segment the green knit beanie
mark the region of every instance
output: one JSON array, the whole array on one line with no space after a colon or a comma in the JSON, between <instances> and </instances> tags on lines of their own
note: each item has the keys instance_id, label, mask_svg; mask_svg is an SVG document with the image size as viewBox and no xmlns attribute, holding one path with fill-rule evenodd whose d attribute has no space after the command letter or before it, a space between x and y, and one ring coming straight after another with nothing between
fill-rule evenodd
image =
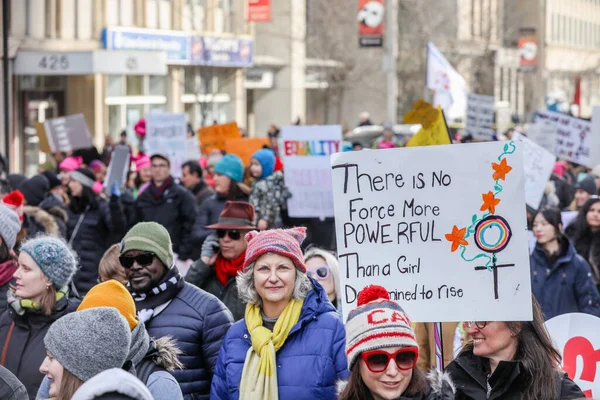
<instances>
[{"instance_id":1,"label":"green knit beanie","mask_svg":"<svg viewBox=\"0 0 600 400\"><path fill-rule=\"evenodd\" d=\"M155 222L141 222L131 228L122 241L120 254L122 255L131 250L145 251L154 253L168 269L173 267L174 257L170 235L166 229L161 225Z\"/></svg>"}]
</instances>

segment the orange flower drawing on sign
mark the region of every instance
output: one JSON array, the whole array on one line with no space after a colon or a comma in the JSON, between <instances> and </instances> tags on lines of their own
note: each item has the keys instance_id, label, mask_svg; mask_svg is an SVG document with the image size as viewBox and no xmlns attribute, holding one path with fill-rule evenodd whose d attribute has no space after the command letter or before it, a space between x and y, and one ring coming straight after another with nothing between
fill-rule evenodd
<instances>
[{"instance_id":1,"label":"orange flower drawing on sign","mask_svg":"<svg viewBox=\"0 0 600 400\"><path fill-rule=\"evenodd\" d=\"M500 199L496 199L493 192L490 191L486 194L482 194L483 204L480 209L480 211L488 211L488 209L491 214L494 214L496 206L502 201Z\"/></svg>"},{"instance_id":2,"label":"orange flower drawing on sign","mask_svg":"<svg viewBox=\"0 0 600 400\"><path fill-rule=\"evenodd\" d=\"M451 252L455 252L460 245L467 246L468 242L463 238L466 234L466 228L459 229L457 226L453 226L452 232L444 236L450 243L452 241Z\"/></svg>"},{"instance_id":3,"label":"orange flower drawing on sign","mask_svg":"<svg viewBox=\"0 0 600 400\"><path fill-rule=\"evenodd\" d=\"M492 162L492 167L494 170L493 178L495 181L499 179L505 180L506 176L512 169L512 167L507 164L507 162L506 158L503 158L500 163L501 164L493 163Z\"/></svg>"}]
</instances>

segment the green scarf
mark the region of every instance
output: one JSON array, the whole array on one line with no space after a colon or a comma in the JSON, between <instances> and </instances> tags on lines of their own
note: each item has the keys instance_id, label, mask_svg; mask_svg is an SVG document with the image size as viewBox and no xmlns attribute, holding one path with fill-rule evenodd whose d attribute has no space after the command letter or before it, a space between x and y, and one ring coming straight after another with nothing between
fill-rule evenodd
<instances>
[{"instance_id":1,"label":"green scarf","mask_svg":"<svg viewBox=\"0 0 600 400\"><path fill-rule=\"evenodd\" d=\"M13 309L20 316L24 315L27 310L40 310L40 305L36 302L29 299L23 299L15 295L13 291L9 290L7 294L7 302ZM56 292L56 303L63 298L68 294L68 284Z\"/></svg>"}]
</instances>

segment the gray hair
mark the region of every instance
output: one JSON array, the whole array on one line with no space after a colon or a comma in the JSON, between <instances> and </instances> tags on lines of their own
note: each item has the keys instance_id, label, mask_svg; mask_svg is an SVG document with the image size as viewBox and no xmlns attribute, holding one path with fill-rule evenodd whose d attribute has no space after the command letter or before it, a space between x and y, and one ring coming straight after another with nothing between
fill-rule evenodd
<instances>
[{"instance_id":1,"label":"gray hair","mask_svg":"<svg viewBox=\"0 0 600 400\"><path fill-rule=\"evenodd\" d=\"M336 297L336 304L333 305L337 308L335 309L341 310L342 296L340 280L339 263L336 257L331 253L323 249L315 247L311 247L313 248L308 249L304 255L304 262L306 263L311 259L317 257L322 258L326 263L329 268L333 278Z\"/></svg>"},{"instance_id":2,"label":"gray hair","mask_svg":"<svg viewBox=\"0 0 600 400\"><path fill-rule=\"evenodd\" d=\"M238 294L242 301L247 304L253 304L258 306L262 306L262 300L255 288L253 275L255 263L251 263L245 270L240 272L236 278ZM296 276L292 298L299 300L304 299L309 292L313 289L312 283L307 275L296 268Z\"/></svg>"}]
</instances>

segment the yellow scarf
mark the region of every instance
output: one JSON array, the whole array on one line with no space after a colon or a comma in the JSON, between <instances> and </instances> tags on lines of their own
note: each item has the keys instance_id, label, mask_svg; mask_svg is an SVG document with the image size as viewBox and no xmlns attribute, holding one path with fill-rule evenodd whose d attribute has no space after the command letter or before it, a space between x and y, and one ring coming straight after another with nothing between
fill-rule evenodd
<instances>
[{"instance_id":1,"label":"yellow scarf","mask_svg":"<svg viewBox=\"0 0 600 400\"><path fill-rule=\"evenodd\" d=\"M247 352L239 388L240 400L278 400L278 387L275 354L284 344L292 328L298 322L304 302L292 299L286 306L275 324L272 332L263 326L263 322L259 306L248 304L245 311L245 321L251 336L252 346Z\"/></svg>"}]
</instances>

